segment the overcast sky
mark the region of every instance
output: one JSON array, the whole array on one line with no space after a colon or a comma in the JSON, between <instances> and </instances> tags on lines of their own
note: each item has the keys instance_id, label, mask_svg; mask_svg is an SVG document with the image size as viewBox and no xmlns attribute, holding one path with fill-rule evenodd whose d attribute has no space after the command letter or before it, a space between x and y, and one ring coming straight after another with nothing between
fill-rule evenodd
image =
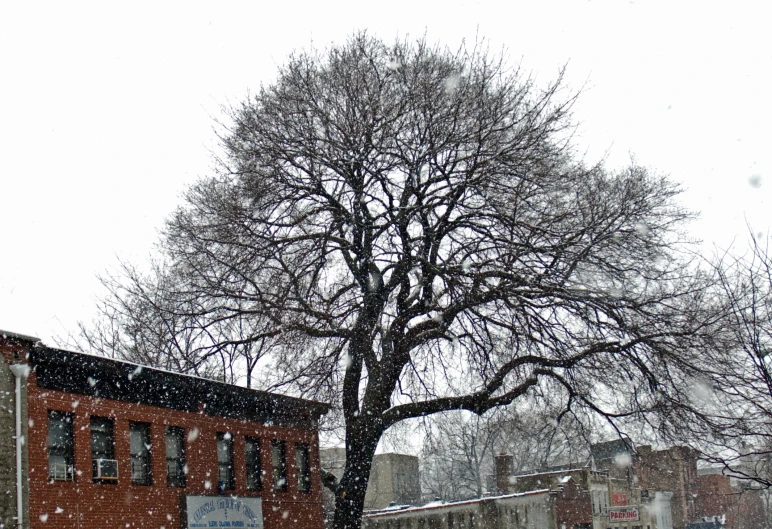
<instances>
[{"instance_id":1,"label":"overcast sky","mask_svg":"<svg viewBox=\"0 0 772 529\"><path fill-rule=\"evenodd\" d=\"M763 2L741 3L570 0L518 2L390 1L371 9L366 2L216 2L207 7L193 2L68 2L2 2L0 15L0 329L35 335L50 343L93 316L94 299L100 292L96 275L115 266L118 259L146 262L165 217L175 208L186 185L209 173L211 150L217 148L212 128L221 105L239 101L250 91L270 82L292 49L328 46L363 28L389 41L397 37L422 37L456 48L463 39L487 38L493 51L503 50L544 84L554 78L560 67L567 63L569 86L585 90L575 110L580 126L577 142L592 161L606 154L611 166L623 165L633 154L638 161L684 184L683 204L702 213L691 232L709 248L746 245L746 221L765 235L770 227L769 203L772 196L772 99L769 95L772 63L768 18Z\"/></svg>"}]
</instances>

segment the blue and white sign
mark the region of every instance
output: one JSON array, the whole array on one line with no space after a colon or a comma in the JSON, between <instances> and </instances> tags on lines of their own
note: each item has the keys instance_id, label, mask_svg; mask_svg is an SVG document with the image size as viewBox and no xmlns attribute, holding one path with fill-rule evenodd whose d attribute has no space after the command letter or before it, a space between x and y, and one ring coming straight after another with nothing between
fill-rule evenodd
<instances>
[{"instance_id":1,"label":"blue and white sign","mask_svg":"<svg viewBox=\"0 0 772 529\"><path fill-rule=\"evenodd\" d=\"M262 498L241 497L201 496L187 495L186 499L187 529L216 528L246 528L263 529Z\"/></svg>"}]
</instances>

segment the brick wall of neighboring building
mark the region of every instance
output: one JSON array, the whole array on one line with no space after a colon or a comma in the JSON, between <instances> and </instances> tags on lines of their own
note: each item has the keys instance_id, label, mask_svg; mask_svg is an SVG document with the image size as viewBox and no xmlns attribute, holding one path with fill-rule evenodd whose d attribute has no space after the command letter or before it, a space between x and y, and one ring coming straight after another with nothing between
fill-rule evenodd
<instances>
[{"instance_id":1,"label":"brick wall of neighboring building","mask_svg":"<svg viewBox=\"0 0 772 529\"><path fill-rule=\"evenodd\" d=\"M318 435L313 418L294 421L291 413L303 406L319 408L318 404L147 369L142 376L153 375L155 385L144 393L124 394L117 400L76 390L52 389L52 378L57 384L68 386L68 377L55 372L59 368L67 370L66 364L48 365L47 381L41 382L41 373L33 360L34 368L27 379L28 427L27 437L29 498L29 529L155 528L177 529L185 526L183 508L186 495L218 496L217 434L227 432L232 435L235 488L224 492L226 496L261 497L265 529L306 528L321 529L323 525L319 471ZM48 413L52 410L66 412L73 416L74 455L75 481L49 481L48 448ZM118 481L113 483L97 483L92 478L92 463L90 421L92 417L112 418L115 457L118 465ZM130 421L150 424L150 462L152 477L150 485L134 485L131 480L129 429ZM182 427L186 433L185 459L188 469L185 488L167 486L165 439L165 426ZM247 490L245 436L259 438L261 464L264 474L262 491ZM286 491L273 491L271 476L271 440L285 441L288 486ZM105 374L105 389L119 394L121 382L130 383L117 369L133 366L90 356L94 360L93 382ZM167 391L164 380L194 389L200 393L180 394L179 398L192 400L176 407L172 402L168 406L150 405L146 401L158 398L153 393ZM295 450L297 443L309 446L311 492L299 492ZM230 403L222 408L224 414L209 409L205 399L214 395L207 403L217 406L220 400L255 395L255 402L265 406L264 414L277 420L252 420L251 400ZM85 383L89 363L73 370L73 377L84 378L75 385ZM0 447L0 457L13 459L15 452L4 443ZM15 509L15 495L12 490L1 499ZM62 352L66 360L90 358L76 353ZM0 368L0 384L8 383L4 371ZM47 349L46 354L53 358L61 352ZM15 521L4 519L6 527L15 527ZM8 425L0 418L0 428L7 429Z\"/></svg>"},{"instance_id":2,"label":"brick wall of neighboring building","mask_svg":"<svg viewBox=\"0 0 772 529\"><path fill-rule=\"evenodd\" d=\"M16 513L16 484L15 455L15 378L5 362L0 364L0 461L14 463L9 465L0 464L0 491L9 491L5 494L0 494L0 520L8 527L12 527L13 518Z\"/></svg>"},{"instance_id":3,"label":"brick wall of neighboring building","mask_svg":"<svg viewBox=\"0 0 772 529\"><path fill-rule=\"evenodd\" d=\"M596 471L587 467L577 468L568 468L527 474L505 475L512 465L505 460L512 457L505 454L496 457L495 467L497 471L496 480L498 486L506 490L501 493L518 493L543 488L549 489L554 494L556 509L555 514L561 528L564 523L566 529L576 529L590 527L604 529L611 527L622 529L651 526L648 504L642 503L641 492L639 488L632 486L626 478L612 478L607 471ZM622 512L636 511L638 520L610 521L610 511Z\"/></svg>"},{"instance_id":4,"label":"brick wall of neighboring building","mask_svg":"<svg viewBox=\"0 0 772 529\"><path fill-rule=\"evenodd\" d=\"M735 500L735 493L730 485L729 477L727 476L713 474L698 476L698 491L696 507L698 512L701 517L707 517L727 515L727 523L733 527L733 515Z\"/></svg>"},{"instance_id":5,"label":"brick wall of neighboring building","mask_svg":"<svg viewBox=\"0 0 772 529\"><path fill-rule=\"evenodd\" d=\"M0 520L7 528L16 527L16 452L15 437L16 433L15 416L16 405L15 400L15 377L8 366L26 360L27 352L37 338L0 331L0 492ZM22 384L22 430L24 437L28 435L26 385ZM24 501L23 522L26 528L29 522L28 517L28 495L27 480L22 485ZM27 476L27 452L25 443L23 452L22 465L24 475Z\"/></svg>"},{"instance_id":6,"label":"brick wall of neighboring building","mask_svg":"<svg viewBox=\"0 0 772 529\"><path fill-rule=\"evenodd\" d=\"M698 517L726 516L726 529L763 529L765 525L764 507L763 502L756 490L745 490L736 487L732 487L728 476L718 474L698 475L698 487L696 507Z\"/></svg>"},{"instance_id":7,"label":"brick wall of neighboring building","mask_svg":"<svg viewBox=\"0 0 772 529\"><path fill-rule=\"evenodd\" d=\"M671 510L674 529L682 529L690 522L696 519L697 513L695 502L697 491L697 452L687 447L674 447L663 450L654 450L649 446L639 446L633 465L634 472L638 477L640 488L649 491L649 496L654 497L654 491L669 491L673 493L671 500Z\"/></svg>"},{"instance_id":8,"label":"brick wall of neighboring building","mask_svg":"<svg viewBox=\"0 0 772 529\"><path fill-rule=\"evenodd\" d=\"M592 527L593 521L592 503L590 493L587 488L582 486L573 479L564 480L559 492L555 498L555 508L558 527L564 527L568 529L572 529L580 527Z\"/></svg>"}]
</instances>

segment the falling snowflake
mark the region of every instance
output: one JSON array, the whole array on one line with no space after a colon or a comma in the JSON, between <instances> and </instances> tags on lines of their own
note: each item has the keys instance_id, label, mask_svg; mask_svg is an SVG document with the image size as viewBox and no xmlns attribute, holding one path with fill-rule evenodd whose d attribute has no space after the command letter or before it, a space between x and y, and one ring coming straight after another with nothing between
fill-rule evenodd
<instances>
[{"instance_id":1,"label":"falling snowflake","mask_svg":"<svg viewBox=\"0 0 772 529\"><path fill-rule=\"evenodd\" d=\"M187 438L188 442L192 442L196 440L198 438L199 434L199 429L194 427L188 432Z\"/></svg>"}]
</instances>

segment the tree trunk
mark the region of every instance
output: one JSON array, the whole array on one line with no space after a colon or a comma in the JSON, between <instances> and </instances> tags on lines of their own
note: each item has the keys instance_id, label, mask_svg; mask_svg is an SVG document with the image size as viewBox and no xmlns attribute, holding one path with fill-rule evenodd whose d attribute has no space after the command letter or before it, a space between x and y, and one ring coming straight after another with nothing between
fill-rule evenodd
<instances>
[{"instance_id":1,"label":"tree trunk","mask_svg":"<svg viewBox=\"0 0 772 529\"><path fill-rule=\"evenodd\" d=\"M337 487L333 529L360 529L365 496L370 475L373 457L382 432L376 420L359 417L355 426L347 428L346 455L345 469Z\"/></svg>"}]
</instances>

